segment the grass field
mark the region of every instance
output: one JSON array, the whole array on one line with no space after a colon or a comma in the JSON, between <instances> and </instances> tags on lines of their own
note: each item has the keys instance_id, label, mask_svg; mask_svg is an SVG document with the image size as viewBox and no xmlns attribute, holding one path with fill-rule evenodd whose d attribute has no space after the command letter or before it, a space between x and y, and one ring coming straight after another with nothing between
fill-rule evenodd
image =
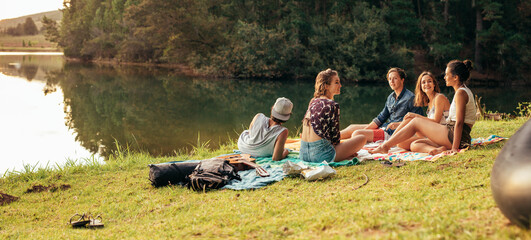
<instances>
[{"instance_id":1,"label":"grass field","mask_svg":"<svg viewBox=\"0 0 531 240\"><path fill-rule=\"evenodd\" d=\"M388 168L376 161L367 161L355 166L336 168L338 174L331 179L310 182L297 178L288 178L263 188L251 191L218 190L205 193L197 193L179 186L154 188L149 184L147 164L186 159L203 159L229 152L236 147L234 142L214 151L201 146L197 147L191 155L181 155L174 157L156 158L140 153L129 153L125 150L117 151L114 157L102 165L90 160L72 161L60 169L31 169L18 173L7 173L0 180L0 191L20 198L16 201L0 207L0 239L162 239L175 238L298 239L398 239L531 239L531 232L512 225L500 212L493 199L490 186L490 172L496 157L505 142L474 148L458 155L445 157L435 162L411 162L400 168ZM526 122L527 117L503 121L478 121L472 130L472 137L484 137L494 134L509 137ZM73 229L66 223L73 213L89 213L102 215L105 227L101 229ZM45 186L57 186L47 191L27 193L27 189L39 184ZM355 188L365 182L364 173L370 178L368 184L358 189Z\"/></svg>"},{"instance_id":2,"label":"grass field","mask_svg":"<svg viewBox=\"0 0 531 240\"><path fill-rule=\"evenodd\" d=\"M18 36L0 35L0 51L32 51L30 52L39 51L58 51L55 43L50 42L45 39L44 35L40 34L38 35Z\"/></svg>"}]
</instances>

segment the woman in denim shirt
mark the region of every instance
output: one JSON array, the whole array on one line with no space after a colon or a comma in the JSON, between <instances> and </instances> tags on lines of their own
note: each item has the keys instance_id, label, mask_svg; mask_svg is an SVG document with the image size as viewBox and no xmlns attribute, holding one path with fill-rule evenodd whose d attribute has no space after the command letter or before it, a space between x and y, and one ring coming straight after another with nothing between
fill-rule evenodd
<instances>
[{"instance_id":1,"label":"woman in denim shirt","mask_svg":"<svg viewBox=\"0 0 531 240\"><path fill-rule=\"evenodd\" d=\"M347 160L357 156L357 152L363 147L366 141L364 136L357 136L340 143L340 135L339 120L340 112L338 103L334 101L334 96L340 94L341 83L336 71L328 69L320 72L316 78L314 97L311 100L304 118L301 137L301 145L299 155L303 161L312 162L319 162L326 161L326 162Z\"/></svg>"}]
</instances>

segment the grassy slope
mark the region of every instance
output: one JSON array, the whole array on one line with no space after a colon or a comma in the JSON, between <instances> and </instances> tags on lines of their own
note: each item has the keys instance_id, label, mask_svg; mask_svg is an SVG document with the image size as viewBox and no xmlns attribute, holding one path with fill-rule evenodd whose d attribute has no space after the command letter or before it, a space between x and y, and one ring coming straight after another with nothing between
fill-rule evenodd
<instances>
[{"instance_id":1,"label":"grassy slope","mask_svg":"<svg viewBox=\"0 0 531 240\"><path fill-rule=\"evenodd\" d=\"M16 36L4 35L0 35L0 51L58 51L57 44L50 42L45 39L44 35L41 34L37 35ZM23 40L27 44L23 48ZM32 46L27 46L30 41Z\"/></svg>"},{"instance_id":2,"label":"grassy slope","mask_svg":"<svg viewBox=\"0 0 531 240\"><path fill-rule=\"evenodd\" d=\"M15 27L19 24L24 24L27 18L32 18L32 19L35 23L38 29L41 29L42 25L42 19L45 15L48 19L49 18L58 22L58 24L61 20L63 15L61 11L59 10L54 10L56 11L51 11L33 14L19 17L15 18L7 19L0 20L0 30L3 30L11 27Z\"/></svg>"},{"instance_id":3,"label":"grassy slope","mask_svg":"<svg viewBox=\"0 0 531 240\"><path fill-rule=\"evenodd\" d=\"M0 51L28 51L32 52L39 51L58 51L57 44L47 41L42 34L31 36L11 36L4 34L0 34ZM42 29L42 24L41 19L45 16L58 22L62 19L62 12L58 10L52 11L34 14L11 19L6 19L0 20L0 30L6 29L10 27L15 27L19 24L23 24L28 17L32 18L36 25L38 29ZM32 46L23 47L22 40L27 44L29 40L32 44Z\"/></svg>"},{"instance_id":4,"label":"grassy slope","mask_svg":"<svg viewBox=\"0 0 531 240\"><path fill-rule=\"evenodd\" d=\"M196 193L181 187L167 187L156 189L149 185L147 164L182 159L201 159L225 153L236 146L232 144L216 151L209 151L201 147L197 149L195 155L156 159L143 154L119 154L105 165L90 164L84 167L74 163L59 171L44 170L13 175L0 179L0 191L20 197L19 201L0 207L0 239L13 238L35 239L92 238L114 239L161 238L207 238L394 238L421 239L442 238L475 239L479 238L510 239L518 238L531 239L531 233L511 225L495 205L490 189L490 172L494 161L504 142L474 149L458 155L444 158L436 162L412 162L401 168L386 168L376 161L365 162L357 166L336 168L338 175L330 179L311 183L297 178L288 178L264 188L252 191L239 191L225 190L206 193ZM472 137L487 136L494 133L503 136L511 136L526 120L522 119L496 122L490 121L480 121L473 127ZM102 214L106 226L102 230L70 229L66 223L72 214L83 212ZM35 184L69 184L72 188L53 192L23 193L26 189ZM353 189L364 182L363 172L371 179L365 187Z\"/></svg>"}]
</instances>

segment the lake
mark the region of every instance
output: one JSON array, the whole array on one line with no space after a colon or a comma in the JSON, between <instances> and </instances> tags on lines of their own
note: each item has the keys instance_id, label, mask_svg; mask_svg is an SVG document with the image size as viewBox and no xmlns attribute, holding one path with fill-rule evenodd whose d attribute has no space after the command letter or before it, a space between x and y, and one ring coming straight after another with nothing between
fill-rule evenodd
<instances>
[{"instance_id":1,"label":"lake","mask_svg":"<svg viewBox=\"0 0 531 240\"><path fill-rule=\"evenodd\" d=\"M254 115L259 112L269 115L270 109L277 97L286 97L292 100L294 107L292 118L285 124L292 135L300 130L301 120L313 93L313 81L214 79L182 76L170 69L151 67L125 66L120 67L104 66L93 64L67 63L62 55L13 53L0 53L0 106L2 110L0 125L2 156L0 163L0 175L6 171L22 171L25 166L51 166L62 165L69 160L95 159L102 160L116 149L116 145L147 151L155 156L164 155L169 156L188 151L199 144L215 148L231 139L235 140L241 131L247 128ZM335 96L341 107L341 126L345 127L351 123L369 123L381 110L390 90L383 78L381 85L358 85L344 81L340 96ZM488 110L509 113L514 112L518 102L531 101L530 87L500 88L486 88L470 87L474 93L481 97ZM443 92L451 99L454 91L442 85ZM408 83L408 89L413 90L413 83Z\"/></svg>"}]
</instances>

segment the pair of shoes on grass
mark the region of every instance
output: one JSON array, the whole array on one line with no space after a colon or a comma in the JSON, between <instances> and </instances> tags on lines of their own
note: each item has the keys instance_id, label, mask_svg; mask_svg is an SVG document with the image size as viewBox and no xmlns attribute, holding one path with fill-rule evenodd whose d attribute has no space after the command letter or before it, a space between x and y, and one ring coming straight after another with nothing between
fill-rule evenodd
<instances>
[{"instance_id":1,"label":"pair of shoes on grass","mask_svg":"<svg viewBox=\"0 0 531 240\"><path fill-rule=\"evenodd\" d=\"M95 217L94 217L90 214L87 215L83 213L82 215L76 213L70 218L69 223L73 228L79 228L83 227L88 228L100 228L104 227L104 225L102 221L102 217L99 215Z\"/></svg>"},{"instance_id":2,"label":"pair of shoes on grass","mask_svg":"<svg viewBox=\"0 0 531 240\"><path fill-rule=\"evenodd\" d=\"M384 160L381 164L386 167L396 167L398 168L403 166L406 165L405 163L400 161L400 160L392 162L387 160Z\"/></svg>"}]
</instances>

